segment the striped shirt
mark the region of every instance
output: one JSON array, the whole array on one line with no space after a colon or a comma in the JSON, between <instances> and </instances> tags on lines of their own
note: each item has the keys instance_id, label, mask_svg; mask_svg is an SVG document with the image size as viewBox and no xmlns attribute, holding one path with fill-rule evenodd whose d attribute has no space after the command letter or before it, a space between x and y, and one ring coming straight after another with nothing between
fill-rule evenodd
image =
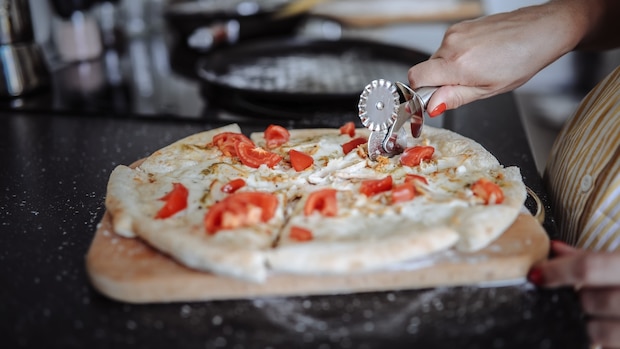
<instances>
[{"instance_id":1,"label":"striped shirt","mask_svg":"<svg viewBox=\"0 0 620 349\"><path fill-rule=\"evenodd\" d=\"M572 117L568 120L555 141L550 154L544 177L551 199L561 239L570 244L586 249L606 251L620 249L620 66L592 90L582 101Z\"/></svg>"}]
</instances>

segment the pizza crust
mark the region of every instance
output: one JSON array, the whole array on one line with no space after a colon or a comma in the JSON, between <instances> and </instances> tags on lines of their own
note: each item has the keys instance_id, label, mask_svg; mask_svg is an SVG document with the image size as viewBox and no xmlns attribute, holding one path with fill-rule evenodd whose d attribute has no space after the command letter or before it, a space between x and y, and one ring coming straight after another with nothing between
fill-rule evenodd
<instances>
[{"instance_id":1,"label":"pizza crust","mask_svg":"<svg viewBox=\"0 0 620 349\"><path fill-rule=\"evenodd\" d=\"M208 271L213 273L256 282L264 281L267 276L267 272L264 251L270 248L270 241L262 238L252 231L220 232L212 238L208 237L201 226L194 226L189 230L184 227L169 225L163 225L148 220L138 230L139 236L161 252L170 255L183 264L191 268L204 271Z\"/></svg>"}]
</instances>

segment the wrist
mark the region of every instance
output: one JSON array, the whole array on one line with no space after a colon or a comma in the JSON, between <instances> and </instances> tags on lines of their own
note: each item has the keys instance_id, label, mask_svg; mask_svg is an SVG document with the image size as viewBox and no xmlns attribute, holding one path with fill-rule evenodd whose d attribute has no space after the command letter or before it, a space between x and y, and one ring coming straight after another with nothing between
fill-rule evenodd
<instances>
[{"instance_id":1,"label":"wrist","mask_svg":"<svg viewBox=\"0 0 620 349\"><path fill-rule=\"evenodd\" d=\"M558 18L566 22L557 28L565 28L566 34L568 52L577 49L598 48L606 43L604 26L607 21L605 17L614 16L618 14L617 5L613 5L614 0L610 1L606 0L551 0L548 4L550 10L558 13Z\"/></svg>"}]
</instances>

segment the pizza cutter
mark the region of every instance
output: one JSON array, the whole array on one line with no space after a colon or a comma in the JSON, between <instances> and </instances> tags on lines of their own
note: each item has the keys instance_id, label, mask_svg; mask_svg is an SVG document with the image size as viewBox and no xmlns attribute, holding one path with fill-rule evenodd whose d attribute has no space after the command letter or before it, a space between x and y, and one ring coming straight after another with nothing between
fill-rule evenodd
<instances>
[{"instance_id":1,"label":"pizza cutter","mask_svg":"<svg viewBox=\"0 0 620 349\"><path fill-rule=\"evenodd\" d=\"M368 141L368 151L370 159L375 161L378 155L390 157L403 152L407 145L406 141L408 133L404 126L409 120L410 124L410 134L415 138L420 136L424 122L424 115L427 104L437 87L422 87L414 90L402 82L393 82L382 79L371 81L362 91L358 105L359 114L362 124L371 131Z\"/></svg>"}]
</instances>

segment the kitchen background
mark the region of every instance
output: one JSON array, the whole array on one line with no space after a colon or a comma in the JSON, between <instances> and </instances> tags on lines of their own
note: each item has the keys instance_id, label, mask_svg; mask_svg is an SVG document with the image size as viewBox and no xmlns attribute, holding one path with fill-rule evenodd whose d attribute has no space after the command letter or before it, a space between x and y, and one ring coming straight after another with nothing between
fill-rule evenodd
<instances>
[{"instance_id":1,"label":"kitchen background","mask_svg":"<svg viewBox=\"0 0 620 349\"><path fill-rule=\"evenodd\" d=\"M71 75L62 80L72 90L88 91L97 89L104 82L114 85L129 79L135 105L134 109L146 114L169 113L191 117L198 114L205 104L195 83L182 75L169 74L176 64L169 58L163 11L172 1L160 0L125 0L103 1L85 11L82 20L82 30L78 31L53 9L48 1L30 0L36 40L44 50L46 61L52 71L62 70L64 66L92 54L100 54L101 48L118 38L119 29L127 43L128 56L125 60L113 50L105 50L105 56L96 63L105 65L105 74L98 74L102 67L95 64L80 65L79 69L67 70ZM534 0L390 0L377 1L363 0L332 0L317 4L310 12L317 17L305 22L298 30L299 36L342 37L358 37L386 42L430 53L437 48L446 29L455 21L513 9L542 2ZM515 94L539 171L543 171L549 150L558 131L584 94L598 81L620 63L620 49L603 53L570 53L545 69L529 82L517 90ZM89 22L98 20L102 40L98 43L99 38ZM202 0L205 4L229 0ZM157 87L163 84L167 85L165 89Z\"/></svg>"}]
</instances>

